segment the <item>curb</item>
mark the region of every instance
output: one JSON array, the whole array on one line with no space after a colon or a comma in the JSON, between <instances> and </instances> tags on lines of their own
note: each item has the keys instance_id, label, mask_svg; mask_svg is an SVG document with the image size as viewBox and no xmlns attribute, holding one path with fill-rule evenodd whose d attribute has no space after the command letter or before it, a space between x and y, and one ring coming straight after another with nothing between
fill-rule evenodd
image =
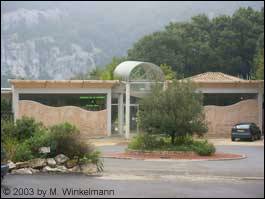
<instances>
[{"instance_id":1,"label":"curb","mask_svg":"<svg viewBox=\"0 0 265 199\"><path fill-rule=\"evenodd\" d=\"M189 162L196 161L222 161L237 160L246 159L247 157L247 155L243 154L245 155L239 155L242 157L229 158L225 158L209 159L172 159L162 158L152 159L142 158L126 157L106 157L102 156L102 158L117 159L131 160L135 160L152 161L174 161L172 162L177 161L185 161L183 162L188 161L186 162L191 161Z\"/></svg>"}]
</instances>

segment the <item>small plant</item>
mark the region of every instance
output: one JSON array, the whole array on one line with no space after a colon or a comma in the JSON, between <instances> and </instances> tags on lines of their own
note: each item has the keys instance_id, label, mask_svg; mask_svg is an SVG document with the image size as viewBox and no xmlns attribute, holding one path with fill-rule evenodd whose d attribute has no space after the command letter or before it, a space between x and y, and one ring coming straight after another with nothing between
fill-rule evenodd
<instances>
[{"instance_id":1,"label":"small plant","mask_svg":"<svg viewBox=\"0 0 265 199\"><path fill-rule=\"evenodd\" d=\"M98 172L102 172L104 168L103 161L104 160L100 159L100 152L98 151L93 151L93 152L85 154L81 159L80 157L78 161L80 165L81 164L84 164L91 163L96 165L97 166L97 170Z\"/></svg>"},{"instance_id":2,"label":"small plant","mask_svg":"<svg viewBox=\"0 0 265 199\"><path fill-rule=\"evenodd\" d=\"M11 100L3 99L1 99L1 111L7 112L12 111L12 105Z\"/></svg>"},{"instance_id":3,"label":"small plant","mask_svg":"<svg viewBox=\"0 0 265 199\"><path fill-rule=\"evenodd\" d=\"M14 132L14 136L20 141L25 141L23 140L27 139L31 137L35 134L39 132L43 127L42 123L37 122L32 118L23 116L21 119L17 119L16 122L16 127Z\"/></svg>"},{"instance_id":4,"label":"small plant","mask_svg":"<svg viewBox=\"0 0 265 199\"><path fill-rule=\"evenodd\" d=\"M129 149L133 149L138 150L136 149L145 150L152 150L154 149L163 147L165 144L165 140L162 138L156 135L151 135L144 133L136 136L132 139L128 146Z\"/></svg>"},{"instance_id":5,"label":"small plant","mask_svg":"<svg viewBox=\"0 0 265 199\"><path fill-rule=\"evenodd\" d=\"M35 158L36 157L44 157L44 155L39 153L39 149L42 147L50 147L50 137L49 133L45 130L44 129L39 132L35 134L30 138L24 141L29 147L31 151Z\"/></svg>"},{"instance_id":6,"label":"small plant","mask_svg":"<svg viewBox=\"0 0 265 199\"><path fill-rule=\"evenodd\" d=\"M203 140L205 141L194 141L193 145L192 147L195 152L202 156L206 156L214 154L216 150L213 144L207 142L207 140Z\"/></svg>"},{"instance_id":7,"label":"small plant","mask_svg":"<svg viewBox=\"0 0 265 199\"><path fill-rule=\"evenodd\" d=\"M4 139L1 144L3 147L6 153L6 158L12 160L13 160L16 154L16 150L19 144L17 140L13 138L9 137L8 137Z\"/></svg>"},{"instance_id":8,"label":"small plant","mask_svg":"<svg viewBox=\"0 0 265 199\"><path fill-rule=\"evenodd\" d=\"M16 151L14 156L12 160L11 158L12 161L17 162L23 161L27 161L34 158L34 154L33 156L31 149L30 151L30 147L25 141L24 143L17 145Z\"/></svg>"},{"instance_id":9,"label":"small plant","mask_svg":"<svg viewBox=\"0 0 265 199\"><path fill-rule=\"evenodd\" d=\"M1 141L3 141L3 142L10 138L15 139L16 139L15 136L14 132L16 131L16 127L13 121L11 120L1 120Z\"/></svg>"},{"instance_id":10,"label":"small plant","mask_svg":"<svg viewBox=\"0 0 265 199\"><path fill-rule=\"evenodd\" d=\"M76 127L68 123L62 123L64 124L55 125L51 127L49 132L50 138L49 144L51 147L51 155L54 156L57 154L61 154L62 153L71 158L75 156L79 156L79 154L76 154L78 151L77 147L81 147L78 149L83 149L84 145L82 144L78 141L79 131Z\"/></svg>"}]
</instances>

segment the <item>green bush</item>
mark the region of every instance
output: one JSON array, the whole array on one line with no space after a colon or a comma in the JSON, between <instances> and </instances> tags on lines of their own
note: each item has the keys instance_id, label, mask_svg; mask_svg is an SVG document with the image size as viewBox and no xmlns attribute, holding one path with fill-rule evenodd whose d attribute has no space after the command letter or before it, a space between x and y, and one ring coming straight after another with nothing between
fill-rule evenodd
<instances>
[{"instance_id":1,"label":"green bush","mask_svg":"<svg viewBox=\"0 0 265 199\"><path fill-rule=\"evenodd\" d=\"M12 111L12 105L11 100L3 99L1 99L1 111Z\"/></svg>"},{"instance_id":2,"label":"green bush","mask_svg":"<svg viewBox=\"0 0 265 199\"><path fill-rule=\"evenodd\" d=\"M193 145L192 146L193 150L198 154L202 156L206 156L214 154L216 150L213 144L207 142L207 140L203 140L205 141L194 141Z\"/></svg>"},{"instance_id":3,"label":"green bush","mask_svg":"<svg viewBox=\"0 0 265 199\"><path fill-rule=\"evenodd\" d=\"M156 135L151 135L144 133L142 134L140 134L134 137L133 138L129 144L128 143L128 147L129 149L138 150L151 150L160 148L164 146L165 144L165 140L162 138Z\"/></svg>"},{"instance_id":4,"label":"green bush","mask_svg":"<svg viewBox=\"0 0 265 199\"><path fill-rule=\"evenodd\" d=\"M43 127L42 123L37 122L32 118L23 116L21 119L17 119L16 122L15 127L16 127L14 132L13 132L15 137L20 141L24 141L24 140L28 139L43 129Z\"/></svg>"},{"instance_id":5,"label":"green bush","mask_svg":"<svg viewBox=\"0 0 265 199\"><path fill-rule=\"evenodd\" d=\"M193 139L191 135L186 135L182 136L179 136L175 138L175 145L191 145L193 143Z\"/></svg>"},{"instance_id":6,"label":"green bush","mask_svg":"<svg viewBox=\"0 0 265 199\"><path fill-rule=\"evenodd\" d=\"M23 142L25 142L29 147L31 151L35 158L36 157L44 157L47 155L41 154L39 153L39 149L42 147L50 147L50 134L44 129L39 132L35 134L31 137Z\"/></svg>"},{"instance_id":7,"label":"green bush","mask_svg":"<svg viewBox=\"0 0 265 199\"><path fill-rule=\"evenodd\" d=\"M97 165L97 169L99 172L103 170L103 163L101 159L100 158L100 152L95 150L95 148L90 144L85 142L80 139L80 133L78 129L74 126L68 123L65 123L61 124L50 127L49 145L51 146L51 156L54 156L61 153L67 156L72 159L77 159L77 160L79 164L86 163L92 163Z\"/></svg>"},{"instance_id":8,"label":"green bush","mask_svg":"<svg viewBox=\"0 0 265 199\"><path fill-rule=\"evenodd\" d=\"M50 156L48 157L54 157L59 154L63 154L67 156L72 159L76 159L80 162L87 162L92 163L97 165L99 171L103 171L103 163L100 158L100 153L94 149L92 145L85 142L80 139L80 135L79 131L75 126L68 123L64 123L45 128L42 124L37 122L32 118L23 117L22 119L16 121L16 124L10 121L1 121L1 131L2 137L1 141L6 151L7 158L15 162L20 161L25 161L34 158ZM40 148L41 147L50 147L51 151L48 155L38 153Z\"/></svg>"},{"instance_id":9,"label":"green bush","mask_svg":"<svg viewBox=\"0 0 265 199\"><path fill-rule=\"evenodd\" d=\"M94 152L87 153L81 158L79 158L79 164L90 163L92 163L96 165L97 167L97 171L99 172L103 171L104 165L103 167L103 162L100 158L100 152L98 151L92 151Z\"/></svg>"},{"instance_id":10,"label":"green bush","mask_svg":"<svg viewBox=\"0 0 265 199\"><path fill-rule=\"evenodd\" d=\"M54 155L62 153L64 154L71 158L72 158L77 155L76 154L78 150L76 147L79 147L78 144L81 142L78 142L79 132L79 130L74 126L68 123L62 123L64 124L55 125L51 127L50 128L50 133L49 131L50 137L50 142L49 142L51 149L51 155L56 156ZM84 150L83 147L84 145L81 144L80 147L80 150Z\"/></svg>"},{"instance_id":11,"label":"green bush","mask_svg":"<svg viewBox=\"0 0 265 199\"><path fill-rule=\"evenodd\" d=\"M16 139L15 136L16 127L14 122L11 120L1 120L1 141L4 141L10 138L15 139Z\"/></svg>"},{"instance_id":12,"label":"green bush","mask_svg":"<svg viewBox=\"0 0 265 199\"><path fill-rule=\"evenodd\" d=\"M2 145L4 150L5 150L6 155L6 159L13 160L15 156L16 152L16 150L19 144L17 140L11 137L5 137L7 138L0 140L2 141L1 145Z\"/></svg>"},{"instance_id":13,"label":"green bush","mask_svg":"<svg viewBox=\"0 0 265 199\"><path fill-rule=\"evenodd\" d=\"M141 134L139 134L132 139L128 145L128 149L139 150L153 150L174 151L193 151L202 156L211 155L215 153L215 149L214 145L207 142L207 140L199 141L193 139L192 136L188 135L184 136L180 136L175 139L176 141L173 145L170 138L171 137L163 137L155 135Z\"/></svg>"},{"instance_id":14,"label":"green bush","mask_svg":"<svg viewBox=\"0 0 265 199\"><path fill-rule=\"evenodd\" d=\"M26 161L34 158L34 154L33 156L31 149L30 151L30 145L29 147L28 143L24 142L18 145L17 146L15 154L13 159L10 159L15 162Z\"/></svg>"}]
</instances>

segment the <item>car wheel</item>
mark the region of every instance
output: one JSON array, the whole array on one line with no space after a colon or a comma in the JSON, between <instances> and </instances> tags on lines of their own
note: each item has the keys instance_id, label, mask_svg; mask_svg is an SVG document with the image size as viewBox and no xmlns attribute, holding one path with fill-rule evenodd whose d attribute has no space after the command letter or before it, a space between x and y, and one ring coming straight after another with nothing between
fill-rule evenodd
<instances>
[{"instance_id":1,"label":"car wheel","mask_svg":"<svg viewBox=\"0 0 265 199\"><path fill-rule=\"evenodd\" d=\"M235 141L235 138L233 137L230 138L232 139L230 140Z\"/></svg>"}]
</instances>

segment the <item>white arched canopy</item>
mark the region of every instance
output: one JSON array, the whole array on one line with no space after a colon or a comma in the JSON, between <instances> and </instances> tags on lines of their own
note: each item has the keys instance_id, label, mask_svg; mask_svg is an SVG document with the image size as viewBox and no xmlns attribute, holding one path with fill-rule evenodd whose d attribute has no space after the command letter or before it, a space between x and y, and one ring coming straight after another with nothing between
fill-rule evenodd
<instances>
[{"instance_id":1,"label":"white arched canopy","mask_svg":"<svg viewBox=\"0 0 265 199\"><path fill-rule=\"evenodd\" d=\"M115 68L114 73L114 77L127 82L142 81L159 81L163 82L165 80L163 70L162 72L161 68L156 65L152 63L147 62L131 61L126 61L121 63Z\"/></svg>"},{"instance_id":2,"label":"white arched canopy","mask_svg":"<svg viewBox=\"0 0 265 199\"><path fill-rule=\"evenodd\" d=\"M138 107L137 104L131 104L130 101L131 96L135 97L140 98L147 94L151 90L151 85L158 82L163 84L165 80L164 74L160 67L152 63L147 62L131 61L126 61L121 63L115 68L114 73L114 78L125 82L125 137L128 138L130 137L130 122L131 118L130 111L131 107L134 106ZM119 106L118 115L119 119L119 130L122 135L123 133L123 90L120 94L118 102Z\"/></svg>"}]
</instances>

